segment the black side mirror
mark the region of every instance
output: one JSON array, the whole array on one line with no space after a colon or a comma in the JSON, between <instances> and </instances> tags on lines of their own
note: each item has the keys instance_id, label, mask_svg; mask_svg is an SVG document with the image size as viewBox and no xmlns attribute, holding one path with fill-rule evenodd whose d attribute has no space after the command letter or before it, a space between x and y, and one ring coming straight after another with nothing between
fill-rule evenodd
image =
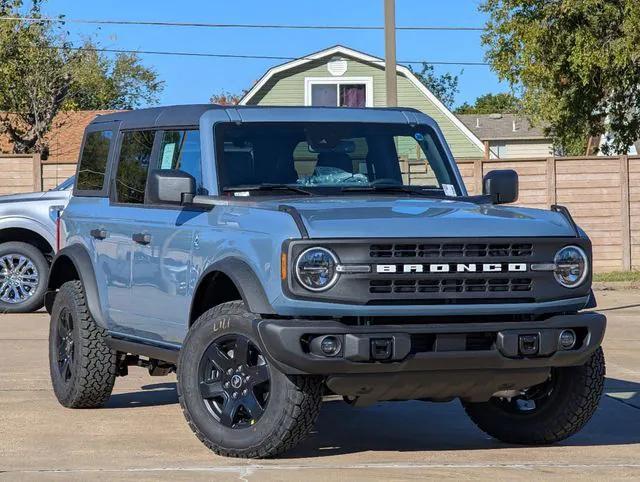
<instances>
[{"instance_id":1,"label":"black side mirror","mask_svg":"<svg viewBox=\"0 0 640 482\"><path fill-rule=\"evenodd\" d=\"M188 204L192 202L193 198L196 194L196 182L193 176L181 170L161 169L151 171L148 183L147 196L151 203L166 204Z\"/></svg>"},{"instance_id":2,"label":"black side mirror","mask_svg":"<svg viewBox=\"0 0 640 482\"><path fill-rule=\"evenodd\" d=\"M483 179L483 193L491 196L493 204L503 204L515 202L518 198L519 184L517 171L512 170L493 170L486 174Z\"/></svg>"}]
</instances>

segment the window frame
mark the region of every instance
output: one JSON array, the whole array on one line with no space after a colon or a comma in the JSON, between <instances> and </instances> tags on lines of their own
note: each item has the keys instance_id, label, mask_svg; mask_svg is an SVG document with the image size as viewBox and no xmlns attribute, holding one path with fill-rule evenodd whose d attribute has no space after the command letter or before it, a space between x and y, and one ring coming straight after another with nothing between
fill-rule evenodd
<instances>
[{"instance_id":1,"label":"window frame","mask_svg":"<svg viewBox=\"0 0 640 482\"><path fill-rule=\"evenodd\" d=\"M118 121L91 124L86 128L81 145L77 163L73 188L72 193L73 197L109 197L111 174L113 169L114 159L114 152L117 144L118 132ZM102 189L98 190L92 190L78 189L78 183L82 157L87 139L89 135L98 132L111 132L111 137L105 167L105 172Z\"/></svg>"},{"instance_id":2,"label":"window frame","mask_svg":"<svg viewBox=\"0 0 640 482\"><path fill-rule=\"evenodd\" d=\"M337 77L333 78L329 77L305 77L304 84L305 106L314 107L321 107L312 105L312 85L324 84L335 85L337 92L337 103L335 107L339 107L340 95L339 89L340 85L365 85L365 108L374 107L373 92L373 77Z\"/></svg>"}]
</instances>

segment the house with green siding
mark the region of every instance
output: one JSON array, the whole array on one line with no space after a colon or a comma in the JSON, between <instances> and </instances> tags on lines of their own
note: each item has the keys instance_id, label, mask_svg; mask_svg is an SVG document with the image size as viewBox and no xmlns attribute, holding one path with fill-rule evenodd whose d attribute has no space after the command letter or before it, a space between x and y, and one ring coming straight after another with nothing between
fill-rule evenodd
<instances>
[{"instance_id":1,"label":"house with green siding","mask_svg":"<svg viewBox=\"0 0 640 482\"><path fill-rule=\"evenodd\" d=\"M368 107L384 107L386 102L384 60L343 46L338 45L271 68L262 77L240 101L240 105L319 106ZM398 102L400 106L415 108L434 118L442 130L456 159L476 159L484 157L484 143L468 128L427 89L408 68L398 65L397 69L398 85ZM410 151L405 156L409 159L415 158Z\"/></svg>"}]
</instances>

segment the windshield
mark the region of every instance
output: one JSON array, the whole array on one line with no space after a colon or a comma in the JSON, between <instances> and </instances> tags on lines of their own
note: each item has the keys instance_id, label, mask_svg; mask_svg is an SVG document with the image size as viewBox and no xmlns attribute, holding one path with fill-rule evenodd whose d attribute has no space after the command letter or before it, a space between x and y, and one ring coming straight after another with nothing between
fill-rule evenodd
<instances>
[{"instance_id":1,"label":"windshield","mask_svg":"<svg viewBox=\"0 0 640 482\"><path fill-rule=\"evenodd\" d=\"M411 184L420 186L416 189L450 195L460 194L451 166L434 132L428 127L396 124L298 123L251 123L247 124L218 124L216 134L219 184L221 192L240 191L245 187L261 193L267 188L277 188L284 194L289 187L318 194L323 191L356 192L370 188L401 187Z\"/></svg>"},{"instance_id":2,"label":"windshield","mask_svg":"<svg viewBox=\"0 0 640 482\"><path fill-rule=\"evenodd\" d=\"M61 183L57 186L51 189L51 191L59 191L70 190L73 188L75 176L72 176Z\"/></svg>"}]
</instances>

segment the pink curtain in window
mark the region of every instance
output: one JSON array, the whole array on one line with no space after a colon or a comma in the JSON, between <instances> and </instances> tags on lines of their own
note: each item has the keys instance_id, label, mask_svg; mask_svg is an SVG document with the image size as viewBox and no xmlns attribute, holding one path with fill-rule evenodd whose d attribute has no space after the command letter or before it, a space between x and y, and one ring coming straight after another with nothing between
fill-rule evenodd
<instances>
[{"instance_id":1,"label":"pink curtain in window","mask_svg":"<svg viewBox=\"0 0 640 482\"><path fill-rule=\"evenodd\" d=\"M347 107L366 107L366 89L365 85L340 85L340 106Z\"/></svg>"}]
</instances>

